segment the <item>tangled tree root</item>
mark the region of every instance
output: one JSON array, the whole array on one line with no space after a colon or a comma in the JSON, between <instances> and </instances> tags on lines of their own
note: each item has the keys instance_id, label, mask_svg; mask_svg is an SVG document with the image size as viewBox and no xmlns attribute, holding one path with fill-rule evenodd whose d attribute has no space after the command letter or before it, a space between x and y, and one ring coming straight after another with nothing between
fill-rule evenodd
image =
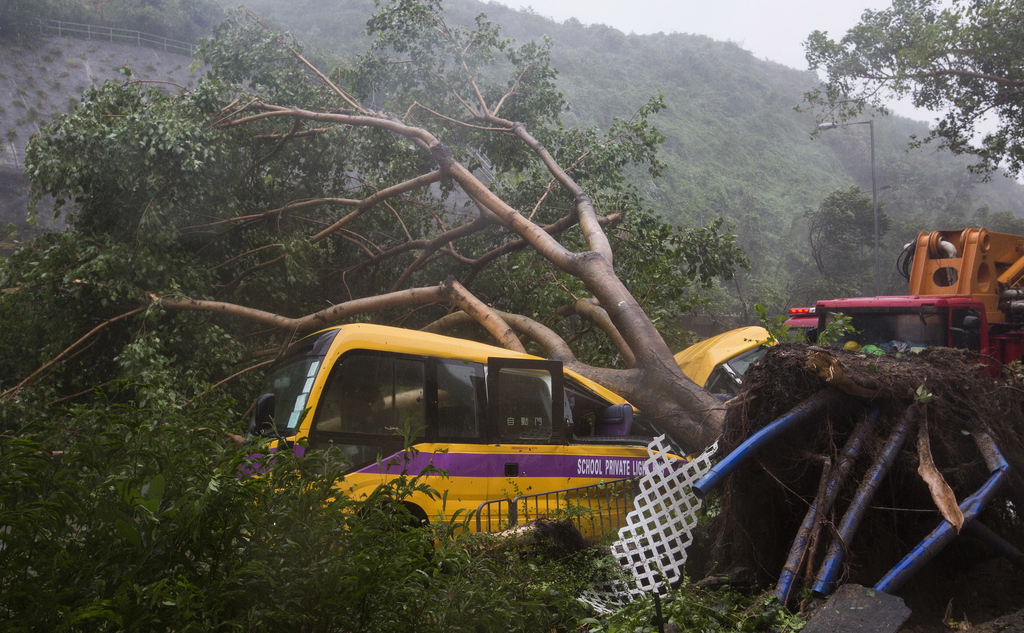
<instances>
[{"instance_id":1,"label":"tangled tree root","mask_svg":"<svg viewBox=\"0 0 1024 633\"><path fill-rule=\"evenodd\" d=\"M793 595L812 585L823 554L857 487L907 407L917 408L916 425L873 499L853 539L843 544L846 554L840 581L872 586L943 520L931 490L917 470L930 454L938 474L960 503L986 482L991 474L974 438L988 434L1011 466L1009 480L978 519L1017 548L1024 546L1024 486L1020 475L1024 472L1024 385L1014 380L996 380L986 375L976 356L962 350L933 348L901 357L871 355L790 344L776 345L748 374L744 391L731 402L719 455L726 455L751 435L823 388L839 389L846 395L823 414L785 433L733 473L722 485L717 514L708 533L713 535L703 573L740 569L750 570L761 586L775 585L786 562L793 540L829 469L834 468L852 430L871 408L878 407L881 417L867 433L862 454L856 459L831 511L820 518L821 528L800 565ZM921 591L943 564L954 572L971 562L993 557L986 545L966 537L966 531L929 566L929 571L909 580L906 592Z\"/></svg>"}]
</instances>

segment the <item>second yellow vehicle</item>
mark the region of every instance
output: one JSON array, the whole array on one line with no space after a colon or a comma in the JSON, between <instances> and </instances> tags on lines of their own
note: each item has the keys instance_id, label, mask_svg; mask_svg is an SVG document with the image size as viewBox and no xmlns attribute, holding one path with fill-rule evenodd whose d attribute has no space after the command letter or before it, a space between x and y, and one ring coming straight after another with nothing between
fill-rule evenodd
<instances>
[{"instance_id":1,"label":"second yellow vehicle","mask_svg":"<svg viewBox=\"0 0 1024 633\"><path fill-rule=\"evenodd\" d=\"M709 338L693 345L676 354L674 358L686 376L713 394L731 396L738 392L747 369L767 351L768 331L759 325L735 329Z\"/></svg>"}]
</instances>

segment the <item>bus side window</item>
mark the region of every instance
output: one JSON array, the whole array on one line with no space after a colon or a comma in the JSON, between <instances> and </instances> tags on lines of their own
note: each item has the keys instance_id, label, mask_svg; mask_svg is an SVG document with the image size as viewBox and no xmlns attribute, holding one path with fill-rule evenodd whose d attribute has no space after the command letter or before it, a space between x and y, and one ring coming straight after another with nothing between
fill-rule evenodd
<instances>
[{"instance_id":1,"label":"bus side window","mask_svg":"<svg viewBox=\"0 0 1024 633\"><path fill-rule=\"evenodd\" d=\"M583 439L591 437L596 434L596 429L599 413L607 407L608 403L603 400L598 399L579 389L575 389L567 384L566 391L569 406L566 410L567 421L571 421L570 429L573 439Z\"/></svg>"},{"instance_id":2,"label":"bus side window","mask_svg":"<svg viewBox=\"0 0 1024 633\"><path fill-rule=\"evenodd\" d=\"M437 365L438 415L438 437L444 440L453 439L476 440L481 437L481 411L484 382L483 368L481 364L461 361L441 360Z\"/></svg>"},{"instance_id":3,"label":"bus side window","mask_svg":"<svg viewBox=\"0 0 1024 633\"><path fill-rule=\"evenodd\" d=\"M384 408L388 413L389 422L386 427L396 433L403 433L411 437L423 437L426 430L425 364L423 361L398 358L394 360L394 382L390 390L385 390Z\"/></svg>"},{"instance_id":4,"label":"bus side window","mask_svg":"<svg viewBox=\"0 0 1024 633\"><path fill-rule=\"evenodd\" d=\"M398 435L401 428L410 428L421 434L425 418L423 362L376 355L355 354L346 357L334 367L320 397L320 403L314 424L314 431L374 435Z\"/></svg>"}]
</instances>

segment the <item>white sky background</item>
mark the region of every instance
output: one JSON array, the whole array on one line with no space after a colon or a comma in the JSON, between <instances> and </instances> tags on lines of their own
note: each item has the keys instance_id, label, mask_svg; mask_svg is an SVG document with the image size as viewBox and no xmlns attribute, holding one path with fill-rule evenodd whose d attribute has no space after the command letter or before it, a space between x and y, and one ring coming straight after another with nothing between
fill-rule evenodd
<instances>
[{"instance_id":1,"label":"white sky background","mask_svg":"<svg viewBox=\"0 0 1024 633\"><path fill-rule=\"evenodd\" d=\"M573 16L585 24L604 24L628 33L646 34L661 32L673 32L705 35L717 40L734 42L759 58L771 60L801 70L808 69L802 44L813 30L824 30L834 39L839 39L858 22L865 9L880 10L890 7L890 0L561 0L495 0L504 5L520 9L531 7L537 13L561 23ZM908 104L892 103L894 113L918 120L934 121L934 114L916 110Z\"/></svg>"}]
</instances>

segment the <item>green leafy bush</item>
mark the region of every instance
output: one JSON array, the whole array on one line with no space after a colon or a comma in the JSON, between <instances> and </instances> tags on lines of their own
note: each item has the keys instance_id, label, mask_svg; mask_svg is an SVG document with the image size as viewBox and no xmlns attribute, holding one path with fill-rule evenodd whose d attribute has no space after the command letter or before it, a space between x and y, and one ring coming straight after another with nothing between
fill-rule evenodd
<instances>
[{"instance_id":1,"label":"green leafy bush","mask_svg":"<svg viewBox=\"0 0 1024 633\"><path fill-rule=\"evenodd\" d=\"M416 528L402 501L414 491L427 491L426 478L403 477L360 500L336 494L344 463L338 454L327 452L296 458L287 450L268 457L249 457L268 447L239 445L229 441L230 417L217 407L192 411L142 409L109 401L106 407L91 406L42 419L12 404L0 414L4 440L0 445L0 525L0 627L8 631L283 631L540 631L573 624L586 614L573 595L580 585L563 582L565 567L539 565L537 558L496 547L486 536L452 539L460 523ZM260 477L243 476L244 469L262 468Z\"/></svg>"},{"instance_id":2,"label":"green leafy bush","mask_svg":"<svg viewBox=\"0 0 1024 633\"><path fill-rule=\"evenodd\" d=\"M800 617L791 613L772 596L764 597L750 597L728 588L713 591L686 584L668 592L657 606L653 597L637 601L604 619L592 618L585 621L587 633L629 633L658 630L660 613L660 623L673 623L683 631L699 631L703 633L744 633L748 632L795 633L803 628L804 622Z\"/></svg>"}]
</instances>

